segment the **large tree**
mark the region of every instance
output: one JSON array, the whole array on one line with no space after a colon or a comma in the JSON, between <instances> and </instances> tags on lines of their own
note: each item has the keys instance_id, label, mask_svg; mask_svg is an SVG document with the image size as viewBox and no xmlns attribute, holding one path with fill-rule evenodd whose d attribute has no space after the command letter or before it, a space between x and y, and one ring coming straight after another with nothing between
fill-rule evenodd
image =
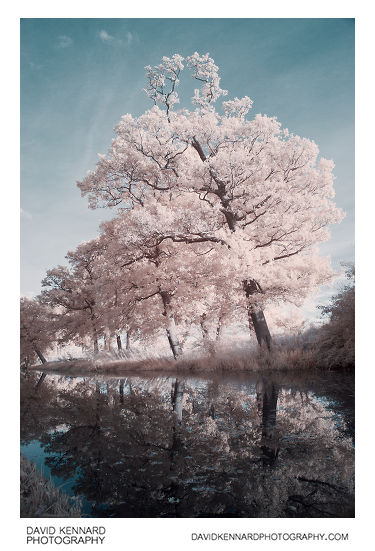
<instances>
[{"instance_id":1,"label":"large tree","mask_svg":"<svg viewBox=\"0 0 375 551\"><path fill-rule=\"evenodd\" d=\"M116 136L107 155L101 156L96 169L78 184L83 195L88 195L91 208L102 206L130 209L137 205L146 209L150 195L157 200L164 196L183 196L194 201L198 199L201 205L193 227L186 226L183 232L163 236L174 241L178 240L189 245L193 242L209 242L216 247L224 244L232 254L232 262L237 268L237 281L247 305L250 325L254 327L259 343L266 342L269 347L271 337L262 310L267 299L284 300L289 291L293 294L298 286L300 297L331 276L329 266L313 253L314 245L329 238L328 225L341 220L342 214L333 201L333 162L318 157L318 148L314 142L289 133L275 118L258 114L252 119L246 118L253 102L249 97L224 101L221 109L215 110L214 103L228 92L221 90L217 67L209 56L195 53L185 61L192 71L192 77L203 85L194 92L192 111L174 108L179 102L177 88L185 60L179 55L164 57L160 65L146 68L148 81L147 94L156 105L138 118L126 114L116 128Z\"/></svg>"}]
</instances>

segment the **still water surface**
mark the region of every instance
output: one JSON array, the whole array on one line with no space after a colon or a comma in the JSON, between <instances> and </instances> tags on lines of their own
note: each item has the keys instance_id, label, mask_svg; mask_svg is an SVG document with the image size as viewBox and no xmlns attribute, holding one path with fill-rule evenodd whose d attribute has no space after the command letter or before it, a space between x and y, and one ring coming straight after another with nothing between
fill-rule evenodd
<instances>
[{"instance_id":1,"label":"still water surface","mask_svg":"<svg viewBox=\"0 0 375 551\"><path fill-rule=\"evenodd\" d=\"M98 517L354 517L354 399L353 376L339 374L241 374L228 376L134 375L124 377L90 376L70 377L49 373L38 387L39 373L31 373L21 378L21 452L42 467L45 475L51 474L58 486L68 494L81 497L85 516Z\"/></svg>"}]
</instances>

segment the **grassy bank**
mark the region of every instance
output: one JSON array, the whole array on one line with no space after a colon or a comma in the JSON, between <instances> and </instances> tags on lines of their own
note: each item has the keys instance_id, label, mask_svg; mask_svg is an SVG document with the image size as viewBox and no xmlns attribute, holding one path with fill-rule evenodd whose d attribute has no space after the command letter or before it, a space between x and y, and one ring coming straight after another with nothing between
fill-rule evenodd
<instances>
[{"instance_id":1,"label":"grassy bank","mask_svg":"<svg viewBox=\"0 0 375 551\"><path fill-rule=\"evenodd\" d=\"M186 354L177 360L165 357L144 358L135 356L127 359L112 357L108 355L98 357L94 359L83 359L67 361L52 362L36 367L38 370L76 374L85 373L98 373L119 374L143 372L173 372L178 371L186 373L243 372L284 371L326 369L332 369L323 364L320 354L320 350L315 346L307 346L297 339L286 342L275 342L270 351L263 347L258 347L243 349L222 349L210 353L194 354Z\"/></svg>"},{"instance_id":2,"label":"grassy bank","mask_svg":"<svg viewBox=\"0 0 375 551\"><path fill-rule=\"evenodd\" d=\"M35 464L21 454L20 473L20 495L21 507L20 514L21 518L71 517L81 517L81 507L79 501L64 494L54 485L52 479L48 480L38 469Z\"/></svg>"}]
</instances>

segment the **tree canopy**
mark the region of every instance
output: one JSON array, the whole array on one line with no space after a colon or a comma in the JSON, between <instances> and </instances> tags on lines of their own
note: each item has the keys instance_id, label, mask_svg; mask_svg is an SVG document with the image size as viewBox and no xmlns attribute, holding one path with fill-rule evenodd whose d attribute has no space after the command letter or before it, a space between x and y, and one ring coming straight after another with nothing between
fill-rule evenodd
<instances>
[{"instance_id":1,"label":"tree canopy","mask_svg":"<svg viewBox=\"0 0 375 551\"><path fill-rule=\"evenodd\" d=\"M334 203L333 173L334 163L319 156L318 146L312 141L292 134L273 117L260 114L249 117L253 102L248 96L219 102L228 92L221 89L218 68L209 54L200 55L196 52L185 58L176 54L154 67L146 66L147 87L144 91L155 105L138 118L126 113L115 129L116 135L106 155L101 155L96 167L78 185L83 196L87 196L91 208L114 208L117 216L101 226L100 238L81 245L66 255L71 268L59 267L49 271L43 285L42 301L64 317L62 331L74 338L90 334L95 343L101 334L115 335L124 330L149 333L164 326L175 357L181 353L181 330L199 325L205 335L210 324L218 330L225 317L228 323L248 317L250 328L255 330L258 342L270 344L270 336L263 311L267 307L288 302L298 305L320 285L328 281L333 275L329 260L319 255L316 245L329 238L329 225L342 220L343 214ZM180 74L187 66L198 85L191 100L191 109L178 108Z\"/></svg>"}]
</instances>

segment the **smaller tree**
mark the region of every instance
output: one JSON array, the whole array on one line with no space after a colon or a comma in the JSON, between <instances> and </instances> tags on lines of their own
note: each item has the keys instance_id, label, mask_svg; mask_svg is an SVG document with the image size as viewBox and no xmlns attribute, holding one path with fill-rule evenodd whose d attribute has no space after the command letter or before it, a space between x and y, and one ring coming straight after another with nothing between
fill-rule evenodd
<instances>
[{"instance_id":1,"label":"smaller tree","mask_svg":"<svg viewBox=\"0 0 375 551\"><path fill-rule=\"evenodd\" d=\"M51 329L51 313L48 307L42 304L36 299L31 300L22 296L20 303L20 355L21 365L24 365L26 368L38 358L43 363L47 363L44 355L51 347L54 340L53 332Z\"/></svg>"},{"instance_id":2,"label":"smaller tree","mask_svg":"<svg viewBox=\"0 0 375 551\"><path fill-rule=\"evenodd\" d=\"M354 265L350 264L346 264L346 276L349 281L338 294L334 295L328 305L320 307L323 316L329 316L329 321L321 329L318 336L319 356L319 361L321 365L328 368L345 367L354 367L355 363L355 272Z\"/></svg>"}]
</instances>

